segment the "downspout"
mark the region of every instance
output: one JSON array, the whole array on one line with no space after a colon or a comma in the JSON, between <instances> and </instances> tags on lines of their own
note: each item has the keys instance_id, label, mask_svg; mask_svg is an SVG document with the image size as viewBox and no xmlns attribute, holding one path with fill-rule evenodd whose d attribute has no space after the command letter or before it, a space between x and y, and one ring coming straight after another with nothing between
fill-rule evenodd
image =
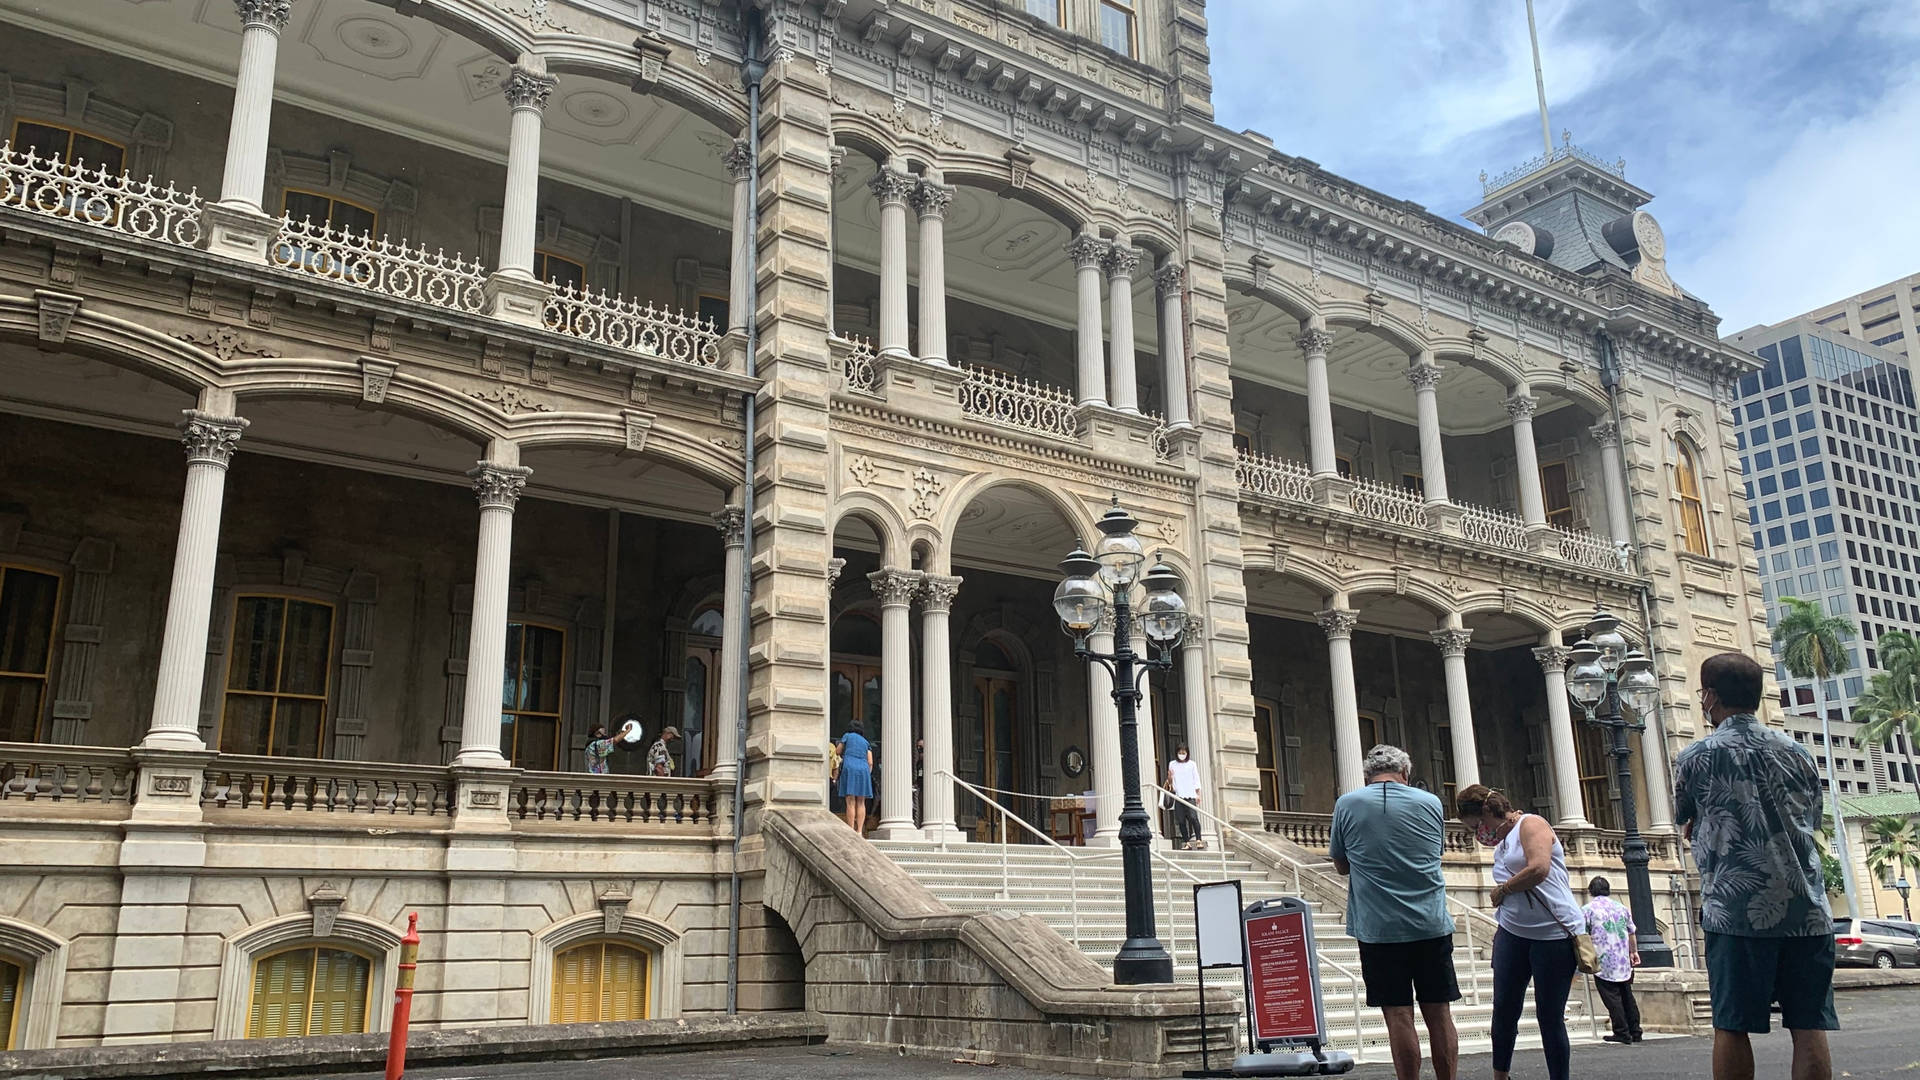
<instances>
[{"instance_id":1,"label":"downspout","mask_svg":"<svg viewBox=\"0 0 1920 1080\"><path fill-rule=\"evenodd\" d=\"M733 834L731 855L726 1013L733 1016L738 1010L738 970L741 922L741 876L739 868L747 764L748 692L750 668L752 575L754 540L757 404L757 390L746 394L743 412L743 542L740 546L742 609L746 614L735 631L741 635L739 669L731 675L739 681L734 750ZM745 37L742 76L749 97L748 138L749 155L747 227L750 242L747 251L757 266L759 124L764 64L760 57L762 29L759 12L750 0L741 0L740 9ZM757 379L757 271L747 277L746 299L749 307L746 320L745 375Z\"/></svg>"}]
</instances>

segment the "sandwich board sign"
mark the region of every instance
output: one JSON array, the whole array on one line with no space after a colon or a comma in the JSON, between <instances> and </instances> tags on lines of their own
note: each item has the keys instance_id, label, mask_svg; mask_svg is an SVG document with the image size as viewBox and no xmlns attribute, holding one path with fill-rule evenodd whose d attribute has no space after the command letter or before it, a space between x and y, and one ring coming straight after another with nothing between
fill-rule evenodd
<instances>
[{"instance_id":1,"label":"sandwich board sign","mask_svg":"<svg viewBox=\"0 0 1920 1080\"><path fill-rule=\"evenodd\" d=\"M1234 1076L1288 1076L1345 1073L1355 1064L1348 1053L1324 1050L1326 1030L1310 904L1295 896L1249 904L1242 912L1249 1036L1258 1052L1239 1057L1233 1065Z\"/></svg>"}]
</instances>

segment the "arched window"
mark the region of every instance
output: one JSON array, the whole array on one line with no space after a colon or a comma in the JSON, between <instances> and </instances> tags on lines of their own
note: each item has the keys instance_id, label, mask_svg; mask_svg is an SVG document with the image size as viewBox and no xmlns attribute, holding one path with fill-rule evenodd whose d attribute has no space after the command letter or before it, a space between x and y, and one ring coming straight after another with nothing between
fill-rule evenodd
<instances>
[{"instance_id":1,"label":"arched window","mask_svg":"<svg viewBox=\"0 0 1920 1080\"><path fill-rule=\"evenodd\" d=\"M20 966L0 956L0 1050L11 1050L15 1048L17 1031L20 1025L17 1021L24 972Z\"/></svg>"},{"instance_id":2,"label":"arched window","mask_svg":"<svg viewBox=\"0 0 1920 1080\"><path fill-rule=\"evenodd\" d=\"M551 1023L608 1022L649 1018L650 954L634 945L612 940L592 940L554 954Z\"/></svg>"},{"instance_id":3,"label":"arched window","mask_svg":"<svg viewBox=\"0 0 1920 1080\"><path fill-rule=\"evenodd\" d=\"M1702 556L1709 554L1708 537L1700 479L1695 456L1686 442L1676 441L1675 469L1677 494L1681 504L1682 545L1687 552Z\"/></svg>"},{"instance_id":4,"label":"arched window","mask_svg":"<svg viewBox=\"0 0 1920 1080\"><path fill-rule=\"evenodd\" d=\"M367 1031L371 961L361 954L331 945L306 945L270 954L255 961L247 1017L246 1038L257 1038L360 1033Z\"/></svg>"}]
</instances>

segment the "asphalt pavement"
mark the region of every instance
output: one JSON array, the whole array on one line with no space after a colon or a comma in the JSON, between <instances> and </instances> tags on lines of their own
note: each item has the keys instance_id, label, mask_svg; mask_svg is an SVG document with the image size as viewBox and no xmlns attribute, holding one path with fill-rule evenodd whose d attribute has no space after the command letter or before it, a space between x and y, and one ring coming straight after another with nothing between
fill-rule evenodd
<instances>
[{"instance_id":1,"label":"asphalt pavement","mask_svg":"<svg viewBox=\"0 0 1920 1080\"><path fill-rule=\"evenodd\" d=\"M1007 1080L1069 1080L1064 1074L904 1057L878 1050L821 1045L710 1053L664 1054L590 1060L536 1061L407 1071L408 1080L726 1080L891 1080L906 1078L982 1080L992 1074ZM1836 999L1843 1029L1832 1036L1835 1076L1860 1080L1917 1080L1920 1076L1920 1039L1914 1032L1920 1012L1920 986L1842 992ZM1575 1048L1572 1073L1581 1080L1648 1080L1655 1077L1710 1077L1712 1037L1659 1038L1635 1046L1595 1045ZM1784 1078L1788 1076L1791 1047L1788 1034L1780 1030L1754 1039L1758 1078ZM1514 1077L1539 1078L1545 1073L1538 1049L1516 1054ZM1480 1078L1491 1074L1489 1057L1475 1054L1462 1060L1461 1077ZM1366 1065L1349 1074L1357 1080L1379 1080L1393 1075L1389 1065ZM380 1074L368 1073L351 1080L372 1080Z\"/></svg>"}]
</instances>

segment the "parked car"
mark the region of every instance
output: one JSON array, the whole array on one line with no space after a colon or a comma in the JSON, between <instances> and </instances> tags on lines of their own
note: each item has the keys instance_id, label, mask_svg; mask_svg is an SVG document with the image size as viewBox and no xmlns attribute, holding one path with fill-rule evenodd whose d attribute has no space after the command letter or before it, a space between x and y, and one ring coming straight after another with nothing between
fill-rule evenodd
<instances>
[{"instance_id":1,"label":"parked car","mask_svg":"<svg viewBox=\"0 0 1920 1080\"><path fill-rule=\"evenodd\" d=\"M1886 969L1904 966L1920 966L1920 925L1896 920L1860 920L1856 929L1852 919L1835 919L1836 960L1841 965L1854 964Z\"/></svg>"}]
</instances>

